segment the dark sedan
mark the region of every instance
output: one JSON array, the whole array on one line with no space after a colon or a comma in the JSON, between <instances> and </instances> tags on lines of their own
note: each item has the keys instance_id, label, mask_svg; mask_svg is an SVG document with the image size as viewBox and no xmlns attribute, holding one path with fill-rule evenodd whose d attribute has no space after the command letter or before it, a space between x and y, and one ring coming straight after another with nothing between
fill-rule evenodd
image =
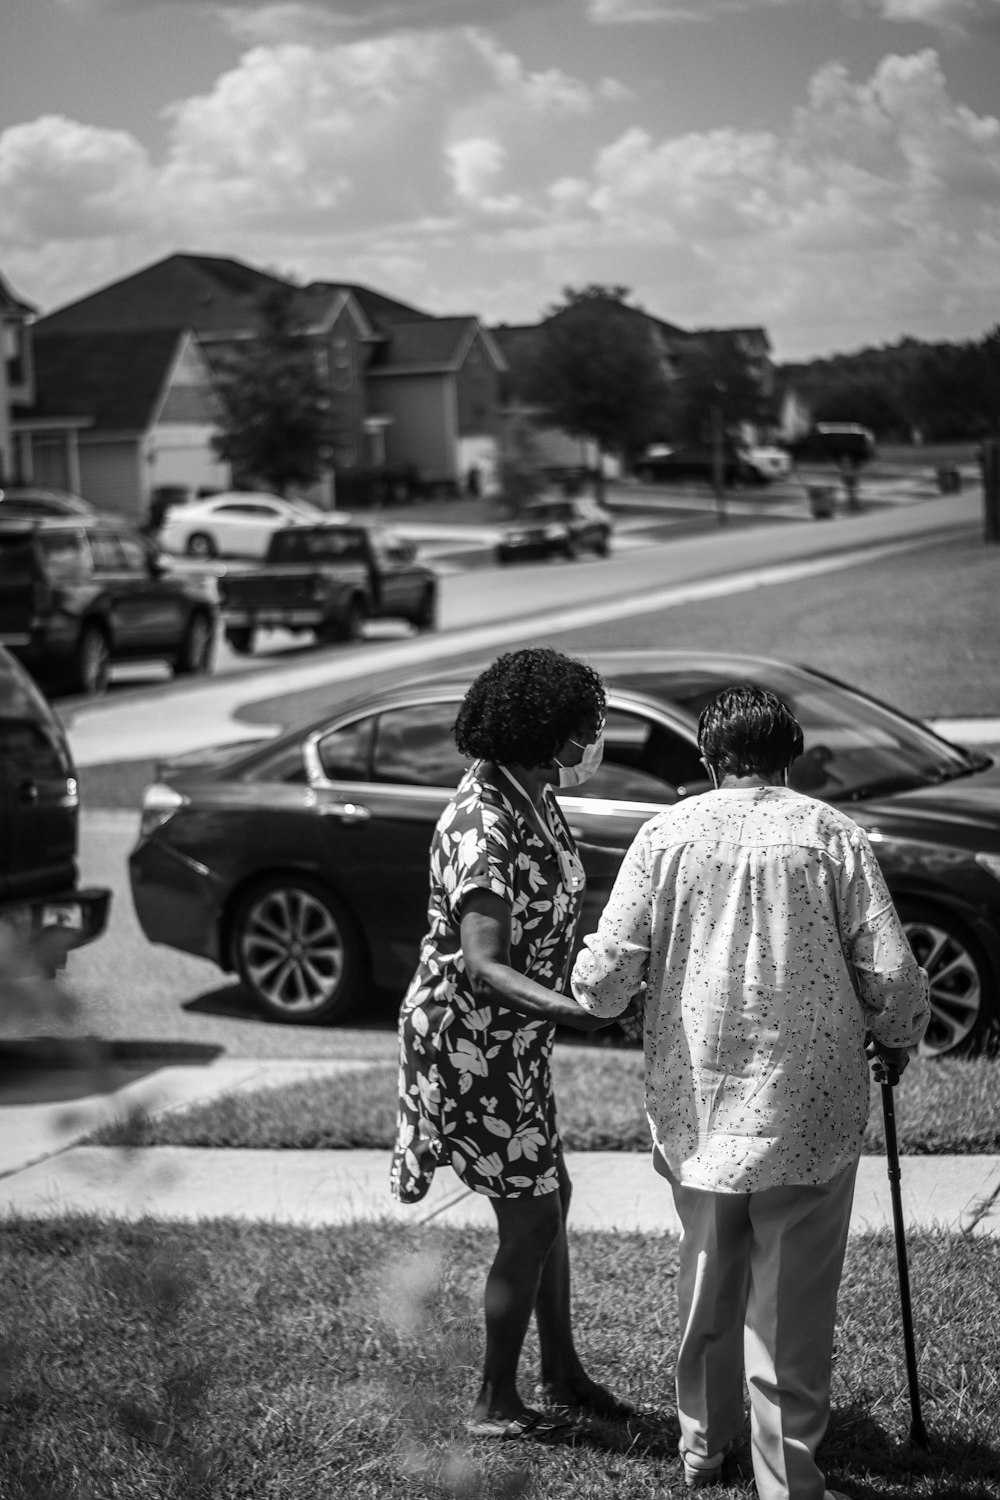
<instances>
[{"instance_id":1,"label":"dark sedan","mask_svg":"<svg viewBox=\"0 0 1000 1500\"><path fill-rule=\"evenodd\" d=\"M699 481L713 484L716 471L716 460L713 448L710 444L688 444L676 447L653 445L633 466L634 475L644 482ZM734 444L726 443L720 456L721 477L725 486L765 483L767 476L760 472Z\"/></svg>"},{"instance_id":2,"label":"dark sedan","mask_svg":"<svg viewBox=\"0 0 1000 1500\"><path fill-rule=\"evenodd\" d=\"M517 518L505 531L496 549L497 560L503 564L523 559L559 557L574 559L584 551L590 551L601 557L609 556L613 526L610 514L594 500L584 497L532 501L523 507Z\"/></svg>"},{"instance_id":3,"label":"dark sedan","mask_svg":"<svg viewBox=\"0 0 1000 1500\"><path fill-rule=\"evenodd\" d=\"M289 1021L339 1021L364 997L368 984L401 990L409 978L426 921L428 848L433 826L463 768L450 731L470 673L454 673L369 695L263 746L226 749L169 762L146 793L139 841L129 860L134 900L146 936L237 971L248 991L270 1015ZM931 976L933 1017L923 1050L932 1055L985 1041L996 1026L1000 969L1000 773L988 756L961 749L871 698L806 668L758 658L666 652L626 652L593 657L609 688L605 760L594 780L559 795L582 851L589 878L583 932L596 923L624 851L643 822L663 807L709 789L696 746L696 719L704 703L732 681L753 681L777 691L804 726L805 749L792 770L794 787L842 806L868 830L914 949Z\"/></svg>"}]
</instances>

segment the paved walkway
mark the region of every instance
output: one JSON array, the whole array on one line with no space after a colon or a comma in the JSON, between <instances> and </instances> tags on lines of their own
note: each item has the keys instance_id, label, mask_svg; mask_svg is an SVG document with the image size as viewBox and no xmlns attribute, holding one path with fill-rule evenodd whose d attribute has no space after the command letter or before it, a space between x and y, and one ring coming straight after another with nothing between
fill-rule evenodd
<instances>
[{"instance_id":1,"label":"paved walkway","mask_svg":"<svg viewBox=\"0 0 1000 1500\"><path fill-rule=\"evenodd\" d=\"M207 1098L365 1067L364 1062L318 1061L301 1063L221 1060L207 1066L169 1067L150 1071L122 1068L89 1093L85 1076L64 1070L0 1079L0 1212L42 1219L70 1211L128 1220L145 1215L173 1222L217 1218L316 1226L385 1218L407 1224L494 1225L488 1200L467 1191L449 1169L438 1173L429 1197L416 1207L401 1208L389 1197L387 1151L258 1151L164 1147L135 1149L75 1145L105 1120L139 1109L152 1113L188 1107ZM1000 1156L904 1157L902 1164L902 1197L906 1222L911 1231L937 1230L981 1236L1000 1236ZM647 1153L580 1152L567 1157L575 1188L571 1223L578 1229L677 1233L678 1226L666 1186L654 1173ZM853 1235L892 1229L892 1207L884 1157L863 1157L851 1225Z\"/></svg>"}]
</instances>

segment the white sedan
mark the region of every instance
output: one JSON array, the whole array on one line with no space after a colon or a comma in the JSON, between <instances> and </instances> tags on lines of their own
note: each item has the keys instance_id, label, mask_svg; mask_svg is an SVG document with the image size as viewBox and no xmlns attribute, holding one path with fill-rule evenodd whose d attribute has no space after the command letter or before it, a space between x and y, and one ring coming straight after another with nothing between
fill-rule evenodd
<instances>
[{"instance_id":1,"label":"white sedan","mask_svg":"<svg viewBox=\"0 0 1000 1500\"><path fill-rule=\"evenodd\" d=\"M773 445L750 445L744 449L742 455L746 463L756 477L763 482L787 477L790 473L792 465L789 453L783 448Z\"/></svg>"},{"instance_id":2,"label":"white sedan","mask_svg":"<svg viewBox=\"0 0 1000 1500\"><path fill-rule=\"evenodd\" d=\"M164 551L199 558L229 556L264 557L273 532L290 525L314 522L324 513L305 501L290 501L269 493L251 492L227 492L173 507L168 512L159 537L159 544Z\"/></svg>"}]
</instances>

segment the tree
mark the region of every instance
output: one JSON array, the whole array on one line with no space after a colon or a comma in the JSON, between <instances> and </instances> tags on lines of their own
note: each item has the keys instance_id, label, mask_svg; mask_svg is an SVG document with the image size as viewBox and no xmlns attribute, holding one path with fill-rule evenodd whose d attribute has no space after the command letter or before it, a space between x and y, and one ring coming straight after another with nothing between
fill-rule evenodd
<instances>
[{"instance_id":1,"label":"tree","mask_svg":"<svg viewBox=\"0 0 1000 1500\"><path fill-rule=\"evenodd\" d=\"M524 397L543 414L545 420L575 437L593 441L601 451L627 457L650 441L662 423L669 394L663 355L657 347L652 323L641 310L626 304L627 288L592 285L581 291L565 288L562 303L550 310L529 367L524 373Z\"/></svg>"},{"instance_id":2,"label":"tree","mask_svg":"<svg viewBox=\"0 0 1000 1500\"><path fill-rule=\"evenodd\" d=\"M695 336L681 347L678 372L671 388L669 411L669 435L678 442L697 443L711 441L714 424L720 421L723 430L730 431L745 421L752 422L760 419L762 400L760 381L750 358L734 336L721 334Z\"/></svg>"},{"instance_id":3,"label":"tree","mask_svg":"<svg viewBox=\"0 0 1000 1500\"><path fill-rule=\"evenodd\" d=\"M291 485L307 486L317 481L326 466L335 431L328 392L317 365L314 346L303 333L295 308L295 287L281 283L265 290L259 301L260 331L251 339L230 349L220 360L216 373L216 390L220 407L219 429L212 439L215 451L241 480L258 481L284 495Z\"/></svg>"}]
</instances>

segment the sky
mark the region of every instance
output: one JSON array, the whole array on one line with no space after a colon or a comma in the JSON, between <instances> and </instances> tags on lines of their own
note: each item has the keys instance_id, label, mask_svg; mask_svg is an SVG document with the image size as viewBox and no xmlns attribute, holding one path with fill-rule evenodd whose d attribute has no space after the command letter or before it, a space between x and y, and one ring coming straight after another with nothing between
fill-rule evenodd
<instances>
[{"instance_id":1,"label":"sky","mask_svg":"<svg viewBox=\"0 0 1000 1500\"><path fill-rule=\"evenodd\" d=\"M360 283L438 315L474 313L488 324L536 322L571 289L597 283L627 288L631 302L680 328L764 326L779 363L914 339L976 340L1000 322L1000 0L276 0L4 0L0 20L0 273L15 293L45 314L178 250L228 256L297 279Z\"/></svg>"}]
</instances>

